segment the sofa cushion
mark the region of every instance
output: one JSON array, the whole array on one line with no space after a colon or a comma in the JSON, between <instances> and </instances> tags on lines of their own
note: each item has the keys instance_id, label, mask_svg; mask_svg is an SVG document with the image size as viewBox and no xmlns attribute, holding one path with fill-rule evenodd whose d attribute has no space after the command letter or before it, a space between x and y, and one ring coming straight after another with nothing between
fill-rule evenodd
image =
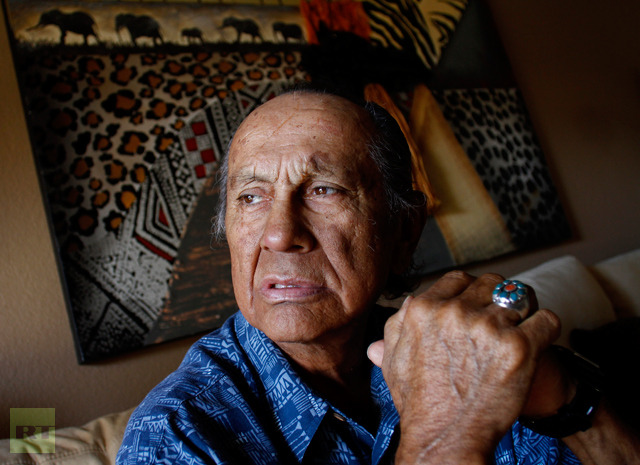
<instances>
[{"instance_id":1,"label":"sofa cushion","mask_svg":"<svg viewBox=\"0 0 640 465\"><path fill-rule=\"evenodd\" d=\"M10 453L10 439L0 440L0 465L30 465L34 464L61 465L99 465L114 464L116 455L122 441L125 427L133 409L122 412L103 416L80 427L69 427L55 430L55 453ZM26 439L32 450L38 447L37 440Z\"/></svg>"},{"instance_id":2,"label":"sofa cushion","mask_svg":"<svg viewBox=\"0 0 640 465\"><path fill-rule=\"evenodd\" d=\"M612 321L616 318L611 302L598 282L589 271L576 257L567 255L549 261L513 277L533 287L536 293L540 308L546 308L557 314L562 322L562 334L556 343L564 346L569 347L569 334L574 328L587 329L592 329Z\"/></svg>"},{"instance_id":3,"label":"sofa cushion","mask_svg":"<svg viewBox=\"0 0 640 465\"><path fill-rule=\"evenodd\" d=\"M619 318L637 317L640 316L640 248L614 257L601 262L590 268L592 272L603 288L612 302L614 310Z\"/></svg>"}]
</instances>

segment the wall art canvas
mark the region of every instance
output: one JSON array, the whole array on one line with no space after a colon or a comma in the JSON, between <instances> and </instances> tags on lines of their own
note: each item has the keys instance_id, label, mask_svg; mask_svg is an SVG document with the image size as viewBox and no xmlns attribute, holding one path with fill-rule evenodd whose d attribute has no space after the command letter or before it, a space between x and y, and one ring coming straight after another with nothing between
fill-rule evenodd
<instances>
[{"instance_id":1,"label":"wall art canvas","mask_svg":"<svg viewBox=\"0 0 640 465\"><path fill-rule=\"evenodd\" d=\"M242 2L219 0L144 1L132 0L5 0L4 6L12 36L15 64L65 290L80 363L90 362L152 344L217 328L235 309L227 246L211 240L210 229L218 194L215 175L236 127L253 108L299 81L332 82L357 93L374 84L405 123L416 150L416 183L431 188L437 203L416 253L417 276L564 238L568 229L520 95L510 80L481 77L475 69L469 81L455 63L471 62L456 51L469 49L454 43L477 2L461 0L259 0ZM473 27L467 27L466 37L478 33Z\"/></svg>"}]
</instances>

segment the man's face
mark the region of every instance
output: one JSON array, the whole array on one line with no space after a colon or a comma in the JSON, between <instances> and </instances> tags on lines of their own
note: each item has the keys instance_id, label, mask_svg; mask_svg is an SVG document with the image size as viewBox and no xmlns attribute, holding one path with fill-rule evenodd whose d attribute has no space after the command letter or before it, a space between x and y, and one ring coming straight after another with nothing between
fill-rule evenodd
<instances>
[{"instance_id":1,"label":"man's face","mask_svg":"<svg viewBox=\"0 0 640 465\"><path fill-rule=\"evenodd\" d=\"M367 144L371 126L362 109L339 97L311 94L286 94L267 103L252 113L240 127L230 148L226 222L227 238L231 253L233 284L238 305L247 320L273 340L280 343L302 343L327 341L362 323L386 281L393 251L380 173L368 156Z\"/></svg>"}]
</instances>

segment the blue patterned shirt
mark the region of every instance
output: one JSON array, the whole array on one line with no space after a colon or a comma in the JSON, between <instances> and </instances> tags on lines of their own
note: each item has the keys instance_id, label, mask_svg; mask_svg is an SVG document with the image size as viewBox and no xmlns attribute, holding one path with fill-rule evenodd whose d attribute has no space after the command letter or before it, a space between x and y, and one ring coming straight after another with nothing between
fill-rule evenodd
<instances>
[{"instance_id":1,"label":"blue patterned shirt","mask_svg":"<svg viewBox=\"0 0 640 465\"><path fill-rule=\"evenodd\" d=\"M117 460L118 464L331 464L375 464L392 463L399 432L399 417L380 369L371 365L371 395L378 411L379 425L375 435L312 391L301 379L279 348L260 331L249 325L239 311L219 329L199 340L188 352L180 367L153 390L134 412L128 424ZM495 454L496 464L579 464L571 452L558 441L538 435L516 423L499 444Z\"/></svg>"}]
</instances>

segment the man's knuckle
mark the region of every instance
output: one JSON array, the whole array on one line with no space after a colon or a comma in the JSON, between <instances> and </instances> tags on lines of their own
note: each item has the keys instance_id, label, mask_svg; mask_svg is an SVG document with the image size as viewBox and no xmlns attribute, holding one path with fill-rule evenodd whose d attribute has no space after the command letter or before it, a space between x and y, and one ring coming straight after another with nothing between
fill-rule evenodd
<instances>
[{"instance_id":1,"label":"man's knuckle","mask_svg":"<svg viewBox=\"0 0 640 465\"><path fill-rule=\"evenodd\" d=\"M503 351L505 355L505 359L510 367L515 370L519 369L528 362L531 356L531 348L527 339L516 332L509 332L504 339L504 346Z\"/></svg>"},{"instance_id":2,"label":"man's knuckle","mask_svg":"<svg viewBox=\"0 0 640 465\"><path fill-rule=\"evenodd\" d=\"M473 276L461 270L453 270L448 272L443 276L443 280L444 279L460 280L466 282L470 282L474 280Z\"/></svg>"},{"instance_id":3,"label":"man's knuckle","mask_svg":"<svg viewBox=\"0 0 640 465\"><path fill-rule=\"evenodd\" d=\"M473 326L473 330L475 334L491 339L498 339L502 328L500 327L499 322L497 317L493 315L486 315L482 318L477 318Z\"/></svg>"},{"instance_id":4,"label":"man's knuckle","mask_svg":"<svg viewBox=\"0 0 640 465\"><path fill-rule=\"evenodd\" d=\"M402 321L398 315L395 314L388 318L384 325L384 329L383 329L385 337L386 338L398 331L402 324Z\"/></svg>"},{"instance_id":5,"label":"man's knuckle","mask_svg":"<svg viewBox=\"0 0 640 465\"><path fill-rule=\"evenodd\" d=\"M408 308L405 317L405 324L410 328L423 327L428 324L428 320L433 316L431 311L428 310L434 308L431 306L419 305L415 305Z\"/></svg>"},{"instance_id":6,"label":"man's knuckle","mask_svg":"<svg viewBox=\"0 0 640 465\"><path fill-rule=\"evenodd\" d=\"M540 315L539 317L548 320L549 326L557 329L561 329L561 320L558 315L551 311L547 309L542 309L535 312Z\"/></svg>"},{"instance_id":7,"label":"man's knuckle","mask_svg":"<svg viewBox=\"0 0 640 465\"><path fill-rule=\"evenodd\" d=\"M502 275L495 273L487 273L482 275L479 279L486 282L498 284L505 280L505 279Z\"/></svg>"}]
</instances>

